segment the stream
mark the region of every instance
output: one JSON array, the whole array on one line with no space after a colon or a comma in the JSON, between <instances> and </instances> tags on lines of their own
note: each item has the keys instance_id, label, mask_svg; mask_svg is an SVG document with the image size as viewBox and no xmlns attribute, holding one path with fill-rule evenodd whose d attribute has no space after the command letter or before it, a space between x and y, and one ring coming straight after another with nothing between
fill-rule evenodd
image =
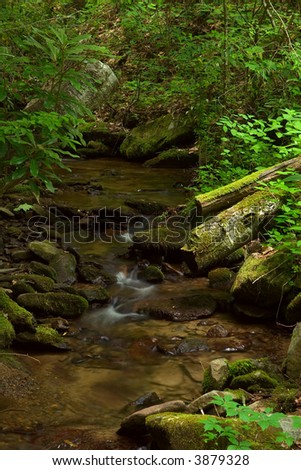
<instances>
[{"instance_id":1,"label":"stream","mask_svg":"<svg viewBox=\"0 0 301 470\"><path fill-rule=\"evenodd\" d=\"M189 296L209 289L207 278L189 278L171 271L162 284L151 285L139 279L137 265L125 255L131 245L131 234L125 232L109 244L96 237L90 240L77 238L71 242L81 255L100 257L106 271L116 276L116 282L109 287L111 302L103 307L93 308L81 318L73 322L67 336L72 349L61 353L33 353L22 359L30 374L32 383L22 391L22 382L18 401L7 399L0 402L0 411L3 430L0 437L0 449L77 449L135 449L141 444L116 435L122 419L134 410L131 403L149 392L155 392L164 401L176 399L191 401L200 395L203 373L209 362L218 357L230 359L269 357L280 365L285 355L291 337L274 324L238 321L232 312L216 312L212 317L186 322L174 322L153 319L137 313L137 305L150 299L161 301L181 292ZM184 170L172 169L147 169L137 164L116 160L102 159L71 162L73 173L66 177L66 181L80 184L56 196L61 204L67 204L79 210L108 206L123 207L125 199L139 200L143 192L143 199L173 206L184 203L188 194L179 188L178 182L185 182L186 175ZM79 187L92 180L100 182L102 189L89 195ZM228 333L226 337L217 337L207 333L221 324ZM194 350L190 339L203 342L204 347Z\"/></svg>"}]
</instances>

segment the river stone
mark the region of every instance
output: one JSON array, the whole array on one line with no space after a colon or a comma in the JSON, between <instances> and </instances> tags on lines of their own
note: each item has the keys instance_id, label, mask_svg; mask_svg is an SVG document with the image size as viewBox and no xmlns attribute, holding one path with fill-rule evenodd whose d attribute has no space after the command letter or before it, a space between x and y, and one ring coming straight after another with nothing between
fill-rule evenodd
<instances>
[{"instance_id":1,"label":"river stone","mask_svg":"<svg viewBox=\"0 0 301 470\"><path fill-rule=\"evenodd\" d=\"M209 286L216 289L221 289L230 290L235 278L235 273L228 268L226 267L220 267L209 271L208 276L209 282Z\"/></svg>"},{"instance_id":2,"label":"river stone","mask_svg":"<svg viewBox=\"0 0 301 470\"><path fill-rule=\"evenodd\" d=\"M28 244L29 251L30 250L31 251L37 256L43 260L48 262L55 256L61 252L62 250L59 249L55 244L48 241L33 241Z\"/></svg>"},{"instance_id":3,"label":"river stone","mask_svg":"<svg viewBox=\"0 0 301 470\"><path fill-rule=\"evenodd\" d=\"M172 351L172 354L178 355L195 353L203 351L208 351L209 349L208 345L206 343L203 339L197 338L185 338L187 339L183 339Z\"/></svg>"},{"instance_id":4,"label":"river stone","mask_svg":"<svg viewBox=\"0 0 301 470\"><path fill-rule=\"evenodd\" d=\"M193 320L210 316L213 314L217 306L217 302L208 294L196 294L188 297L184 296L167 299L163 299L159 301L155 299L154 301L145 301L138 309L138 313L146 313L154 318L180 322Z\"/></svg>"},{"instance_id":5,"label":"river stone","mask_svg":"<svg viewBox=\"0 0 301 470\"><path fill-rule=\"evenodd\" d=\"M221 324L216 324L209 328L209 329L207 332L206 336L211 337L216 337L223 338L228 336L229 334L228 330Z\"/></svg>"},{"instance_id":6,"label":"river stone","mask_svg":"<svg viewBox=\"0 0 301 470\"><path fill-rule=\"evenodd\" d=\"M31 261L30 265L29 263L29 268L32 273L39 275L45 276L54 280L55 281L57 281L57 274L55 270L51 267L45 264L38 261Z\"/></svg>"},{"instance_id":7,"label":"river stone","mask_svg":"<svg viewBox=\"0 0 301 470\"><path fill-rule=\"evenodd\" d=\"M138 411L124 418L118 431L118 434L133 435L138 435L146 433L145 421L148 416L159 413L168 412L187 412L187 407L184 402L180 400L166 402L148 407Z\"/></svg>"},{"instance_id":8,"label":"river stone","mask_svg":"<svg viewBox=\"0 0 301 470\"><path fill-rule=\"evenodd\" d=\"M126 409L131 408L136 410L137 411L144 408L160 404L162 403L162 401L159 397L156 392L149 392L144 395L138 398L131 402L127 405Z\"/></svg>"},{"instance_id":9,"label":"river stone","mask_svg":"<svg viewBox=\"0 0 301 470\"><path fill-rule=\"evenodd\" d=\"M52 292L43 294L37 293L28 293L20 295L17 299L18 304L39 316L53 316L55 317L60 316L64 318L73 318L83 314L88 309L89 305L87 300L81 296L77 295L59 292Z\"/></svg>"},{"instance_id":10,"label":"river stone","mask_svg":"<svg viewBox=\"0 0 301 470\"><path fill-rule=\"evenodd\" d=\"M214 406L212 403L213 399L214 399L218 396L222 398L224 398L227 396L232 397L234 401L236 397L236 394L229 391L213 390L211 391L206 393L191 402L188 406L188 412L193 414L197 413L201 413L202 415L204 411L206 411L211 410Z\"/></svg>"},{"instance_id":11,"label":"river stone","mask_svg":"<svg viewBox=\"0 0 301 470\"><path fill-rule=\"evenodd\" d=\"M61 251L57 254L51 258L49 265L57 274L57 280L59 283L71 285L77 280L76 273L77 262L74 255L68 252Z\"/></svg>"},{"instance_id":12,"label":"river stone","mask_svg":"<svg viewBox=\"0 0 301 470\"><path fill-rule=\"evenodd\" d=\"M29 260L32 256L32 253L28 250L21 248L13 248L15 249L11 250L10 255L13 261L17 263L20 262Z\"/></svg>"},{"instance_id":13,"label":"river stone","mask_svg":"<svg viewBox=\"0 0 301 470\"><path fill-rule=\"evenodd\" d=\"M50 327L42 325L38 325L35 332L22 332L17 335L16 340L19 343L27 346L34 347L40 349L50 349L65 350L69 350L70 348L65 342L64 340L56 330Z\"/></svg>"},{"instance_id":14,"label":"river stone","mask_svg":"<svg viewBox=\"0 0 301 470\"><path fill-rule=\"evenodd\" d=\"M30 286L36 291L41 292L48 292L54 289L55 284L53 279L43 276L34 274L20 273L14 273L14 274L2 276L0 278L0 282L6 281L12 283L10 284L14 284L17 282L21 282L25 283Z\"/></svg>"},{"instance_id":15,"label":"river stone","mask_svg":"<svg viewBox=\"0 0 301 470\"><path fill-rule=\"evenodd\" d=\"M283 371L290 379L298 381L300 384L301 380L301 359L300 361L301 355L301 322L298 322L293 331L290 343L288 349L286 357L283 364Z\"/></svg>"},{"instance_id":16,"label":"river stone","mask_svg":"<svg viewBox=\"0 0 301 470\"><path fill-rule=\"evenodd\" d=\"M148 265L143 271L142 275L145 280L150 283L159 283L163 282L164 278L164 274L162 272L160 268L154 265Z\"/></svg>"},{"instance_id":17,"label":"river stone","mask_svg":"<svg viewBox=\"0 0 301 470\"><path fill-rule=\"evenodd\" d=\"M208 368L204 371L203 386L203 391L206 393L212 390L223 390L228 382L230 377L229 363L227 359L223 358L219 358L210 362Z\"/></svg>"},{"instance_id":18,"label":"river stone","mask_svg":"<svg viewBox=\"0 0 301 470\"><path fill-rule=\"evenodd\" d=\"M296 323L301 321L301 292L299 292L291 301L288 305L286 309L285 315L285 319L289 324Z\"/></svg>"},{"instance_id":19,"label":"river stone","mask_svg":"<svg viewBox=\"0 0 301 470\"><path fill-rule=\"evenodd\" d=\"M190 168L196 165L199 160L199 156L197 152L191 152L187 149L172 148L159 153L156 157L146 161L143 166L147 167L158 168Z\"/></svg>"},{"instance_id":20,"label":"river stone","mask_svg":"<svg viewBox=\"0 0 301 470\"><path fill-rule=\"evenodd\" d=\"M153 156L159 151L179 143L184 143L192 141L194 138L194 129L192 121L187 117L174 117L170 114L168 114L134 128L121 144L120 149L121 154L125 156L129 160L133 160L144 161Z\"/></svg>"},{"instance_id":21,"label":"river stone","mask_svg":"<svg viewBox=\"0 0 301 470\"><path fill-rule=\"evenodd\" d=\"M250 305L257 305L263 308L268 308L278 306L283 296L291 289L290 282L292 279L292 262L287 254L279 252L273 252L265 255L258 253L254 253L248 256L238 273L232 287L231 291L235 300L245 304L250 303Z\"/></svg>"},{"instance_id":22,"label":"river stone","mask_svg":"<svg viewBox=\"0 0 301 470\"><path fill-rule=\"evenodd\" d=\"M77 289L79 294L89 301L89 303L93 303L94 302L103 304L109 301L110 297L108 292L104 287L100 286L84 286L86 287Z\"/></svg>"},{"instance_id":23,"label":"river stone","mask_svg":"<svg viewBox=\"0 0 301 470\"><path fill-rule=\"evenodd\" d=\"M0 349L4 349L10 346L12 342L15 338L15 333L14 328L10 321L1 313L0 314Z\"/></svg>"}]
</instances>

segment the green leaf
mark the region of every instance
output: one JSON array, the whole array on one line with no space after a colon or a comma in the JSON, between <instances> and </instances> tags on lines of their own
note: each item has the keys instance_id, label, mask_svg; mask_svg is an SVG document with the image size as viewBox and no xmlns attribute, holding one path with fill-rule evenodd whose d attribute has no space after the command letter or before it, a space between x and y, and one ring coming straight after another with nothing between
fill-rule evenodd
<instances>
[{"instance_id":1,"label":"green leaf","mask_svg":"<svg viewBox=\"0 0 301 470\"><path fill-rule=\"evenodd\" d=\"M18 212L22 210L22 211L26 212L32 208L32 205L25 203L23 204L21 204L12 210L16 211L14 212Z\"/></svg>"},{"instance_id":2,"label":"green leaf","mask_svg":"<svg viewBox=\"0 0 301 470\"><path fill-rule=\"evenodd\" d=\"M7 92L4 86L0 86L0 102L2 102L6 99L7 95Z\"/></svg>"},{"instance_id":3,"label":"green leaf","mask_svg":"<svg viewBox=\"0 0 301 470\"><path fill-rule=\"evenodd\" d=\"M30 172L33 177L37 177L39 173L39 164L36 160L32 159L30 162Z\"/></svg>"}]
</instances>

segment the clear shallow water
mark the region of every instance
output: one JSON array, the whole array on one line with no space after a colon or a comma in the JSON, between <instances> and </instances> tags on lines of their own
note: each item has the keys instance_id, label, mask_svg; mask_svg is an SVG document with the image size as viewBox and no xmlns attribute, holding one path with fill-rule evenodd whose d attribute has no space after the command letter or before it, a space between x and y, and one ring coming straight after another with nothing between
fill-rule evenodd
<instances>
[{"instance_id":1,"label":"clear shallow water","mask_svg":"<svg viewBox=\"0 0 301 470\"><path fill-rule=\"evenodd\" d=\"M26 369L30 372L34 385L18 400L8 398L0 400L1 421L0 448L32 449L37 448L54 448L65 445L63 435L70 440L71 430L96 430L117 448L124 443L115 440L121 419L129 413L128 403L149 392L156 392L162 400L180 399L190 401L199 396L204 369L212 359L223 356L231 360L252 357L270 357L280 364L285 355L289 341L289 334L271 324L243 323L235 318L231 311L227 313L216 313L208 319L179 323L152 319L136 313L137 303L150 299L162 300L179 295L194 295L209 287L206 279L189 279L179 275L170 276L160 285L152 286L138 279L136 266L124 257L130 244L130 238L126 232L123 236L123 242L105 243L97 239L88 243L74 242L75 248L85 255L100 257L106 270L117 276L117 282L109 288L111 301L106 307L93 309L73 324L67 336L72 348L70 352L51 354L34 354L24 360ZM105 174L100 183L112 192L110 198L119 191L128 195L143 187L158 188L158 194L151 194L156 200L159 193L169 188L164 197L168 204L173 205L183 202L184 196L173 188L173 183L179 179L179 170L150 170L123 162L114 161L114 170L120 175L118 180L107 176L106 171L112 168L112 161L100 160L72 162L74 173L69 177L83 182L94 176ZM183 340L196 337L207 343L207 350L188 354L176 355L172 353L174 346ZM216 324L222 324L229 332L228 338L208 338L207 331ZM70 198L76 206L83 201L78 192L70 191L69 195L60 195L60 201ZM45 437L50 435L54 436L50 444ZM68 432L62 435L64 428Z\"/></svg>"}]
</instances>

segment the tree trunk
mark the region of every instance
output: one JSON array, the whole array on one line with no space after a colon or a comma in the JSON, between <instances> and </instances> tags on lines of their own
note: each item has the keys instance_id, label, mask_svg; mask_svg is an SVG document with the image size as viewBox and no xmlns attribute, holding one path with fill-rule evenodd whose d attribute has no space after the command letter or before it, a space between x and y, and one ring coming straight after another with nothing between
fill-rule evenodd
<instances>
[{"instance_id":1,"label":"tree trunk","mask_svg":"<svg viewBox=\"0 0 301 470\"><path fill-rule=\"evenodd\" d=\"M184 258L191 271L198 274L206 274L208 270L218 265L230 254L251 241L275 214L279 208L282 202L282 198L265 190L266 191L258 191L253 194L246 197L241 201L235 205L213 217L207 219L200 225L193 229L186 244L182 249L184 252Z\"/></svg>"},{"instance_id":2,"label":"tree trunk","mask_svg":"<svg viewBox=\"0 0 301 470\"><path fill-rule=\"evenodd\" d=\"M195 197L195 201L197 209L198 215L205 216L209 214L215 214L235 204L247 196L254 193L256 190L259 182L267 182L282 177L278 173L278 171L290 168L296 170L297 172L301 172L301 156L288 160L263 170L260 170L225 186L214 190L204 194L200 194Z\"/></svg>"}]
</instances>

